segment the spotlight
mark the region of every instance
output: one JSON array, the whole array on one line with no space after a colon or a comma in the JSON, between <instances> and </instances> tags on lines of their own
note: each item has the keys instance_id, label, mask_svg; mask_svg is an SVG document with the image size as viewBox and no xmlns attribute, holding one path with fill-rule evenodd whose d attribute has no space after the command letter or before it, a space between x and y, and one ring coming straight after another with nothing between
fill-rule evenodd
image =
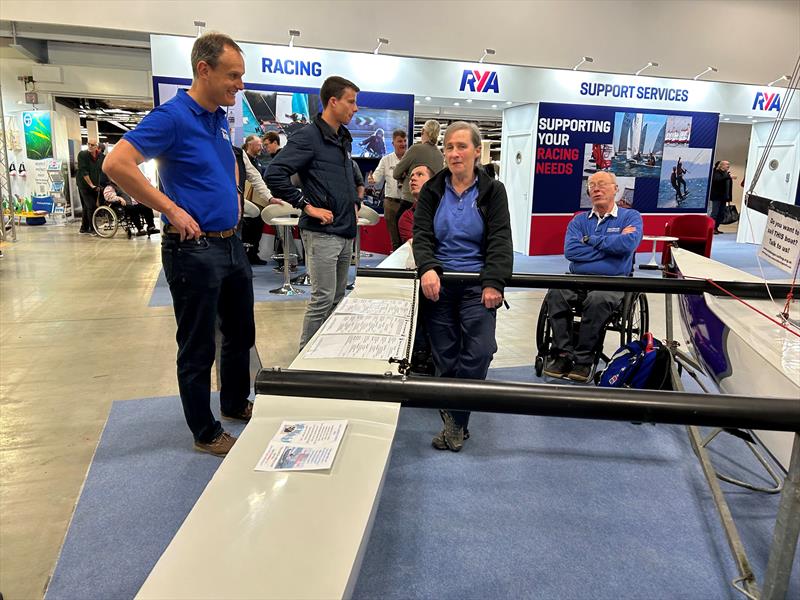
<instances>
[{"instance_id":1,"label":"spotlight","mask_svg":"<svg viewBox=\"0 0 800 600\"><path fill-rule=\"evenodd\" d=\"M767 86L770 87L777 83L781 81L787 81L791 80L789 75L784 75L773 81L768 83Z\"/></svg>"},{"instance_id":2,"label":"spotlight","mask_svg":"<svg viewBox=\"0 0 800 600\"><path fill-rule=\"evenodd\" d=\"M717 68L713 66L708 66L705 70L693 77L693 80L697 80L704 75L709 72L715 72L713 73L719 72Z\"/></svg>"},{"instance_id":3,"label":"spotlight","mask_svg":"<svg viewBox=\"0 0 800 600\"><path fill-rule=\"evenodd\" d=\"M289 32L290 40L289 38L288 48L292 48L294 44L294 38L299 38L301 34L300 30L296 30L290 29Z\"/></svg>"},{"instance_id":4,"label":"spotlight","mask_svg":"<svg viewBox=\"0 0 800 600\"><path fill-rule=\"evenodd\" d=\"M642 72L648 68L653 67L658 67L660 63L652 61L649 61L644 67L635 72L635 75L638 76Z\"/></svg>"},{"instance_id":5,"label":"spotlight","mask_svg":"<svg viewBox=\"0 0 800 600\"><path fill-rule=\"evenodd\" d=\"M483 54L479 60L478 63L483 63L486 57L495 55L496 53L495 49L490 48L486 48L485 50L484 48Z\"/></svg>"},{"instance_id":6,"label":"spotlight","mask_svg":"<svg viewBox=\"0 0 800 600\"><path fill-rule=\"evenodd\" d=\"M206 21L196 20L192 22L197 29L196 36L197 37L198 37L202 35L206 26Z\"/></svg>"},{"instance_id":7,"label":"spotlight","mask_svg":"<svg viewBox=\"0 0 800 600\"><path fill-rule=\"evenodd\" d=\"M390 41L386 38L377 38L378 44L376 48L374 49L373 54L377 56L382 45L388 45Z\"/></svg>"},{"instance_id":8,"label":"spotlight","mask_svg":"<svg viewBox=\"0 0 800 600\"><path fill-rule=\"evenodd\" d=\"M466 99L467 104L468 103L472 103L474 101L471 99Z\"/></svg>"},{"instance_id":9,"label":"spotlight","mask_svg":"<svg viewBox=\"0 0 800 600\"><path fill-rule=\"evenodd\" d=\"M425 99L427 101L431 101L431 97L430 96L426 96Z\"/></svg>"},{"instance_id":10,"label":"spotlight","mask_svg":"<svg viewBox=\"0 0 800 600\"><path fill-rule=\"evenodd\" d=\"M460 102L454 102L453 105L456 106L460 106Z\"/></svg>"},{"instance_id":11,"label":"spotlight","mask_svg":"<svg viewBox=\"0 0 800 600\"><path fill-rule=\"evenodd\" d=\"M573 67L572 71L577 71L582 64L587 63L593 63L593 57L587 56L583 56L580 62Z\"/></svg>"},{"instance_id":12,"label":"spotlight","mask_svg":"<svg viewBox=\"0 0 800 600\"><path fill-rule=\"evenodd\" d=\"M512 101L506 101L505 104L507 105L511 105L512 103Z\"/></svg>"}]
</instances>

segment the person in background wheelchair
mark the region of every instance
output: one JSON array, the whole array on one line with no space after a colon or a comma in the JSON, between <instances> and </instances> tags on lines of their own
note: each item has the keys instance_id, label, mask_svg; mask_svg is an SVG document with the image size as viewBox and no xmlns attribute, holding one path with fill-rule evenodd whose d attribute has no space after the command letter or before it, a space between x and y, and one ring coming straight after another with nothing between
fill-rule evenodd
<instances>
[{"instance_id":1,"label":"person in background wheelchair","mask_svg":"<svg viewBox=\"0 0 800 600\"><path fill-rule=\"evenodd\" d=\"M569 224L565 238L564 255L570 262L569 273L584 275L625 276L631 273L634 254L642 239L643 231L642 219L638 211L617 206L615 199L618 188L615 175L609 172L597 172L588 179L588 192L592 202L592 210L576 215ZM595 352L605 326L622 301L624 292L592 290L580 295L575 290L555 289L549 290L544 300L552 333L550 356L545 363L544 374L556 378L566 377L576 382L586 382L590 380L595 362ZM580 296L582 301L580 326L577 340L573 340L573 307Z\"/></svg>"},{"instance_id":2,"label":"person in background wheelchair","mask_svg":"<svg viewBox=\"0 0 800 600\"><path fill-rule=\"evenodd\" d=\"M103 173L100 179L100 185L102 192L104 202L115 210L120 217L125 216L129 222L135 226L137 236L151 235L159 232L154 223L154 212L148 207L138 203L133 199ZM146 223L147 229L143 228Z\"/></svg>"}]
</instances>

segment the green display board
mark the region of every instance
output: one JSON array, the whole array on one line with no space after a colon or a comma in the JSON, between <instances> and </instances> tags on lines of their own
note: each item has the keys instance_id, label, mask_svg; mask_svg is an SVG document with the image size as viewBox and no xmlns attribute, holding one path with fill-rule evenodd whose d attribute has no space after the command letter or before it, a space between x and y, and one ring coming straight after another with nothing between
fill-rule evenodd
<instances>
[{"instance_id":1,"label":"green display board","mask_svg":"<svg viewBox=\"0 0 800 600\"><path fill-rule=\"evenodd\" d=\"M51 115L49 111L25 111L22 116L27 159L36 160L53 158L52 132L51 129Z\"/></svg>"}]
</instances>

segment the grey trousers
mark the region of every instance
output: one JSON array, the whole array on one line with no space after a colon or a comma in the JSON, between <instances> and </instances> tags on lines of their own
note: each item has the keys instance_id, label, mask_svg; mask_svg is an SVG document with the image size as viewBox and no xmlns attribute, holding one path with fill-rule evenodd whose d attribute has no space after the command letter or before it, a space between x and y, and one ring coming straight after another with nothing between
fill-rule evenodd
<instances>
[{"instance_id":1,"label":"grey trousers","mask_svg":"<svg viewBox=\"0 0 800 600\"><path fill-rule=\"evenodd\" d=\"M624 292L606 291L591 291L587 293L582 305L582 314L577 342L573 345L573 334L572 327L574 319L572 307L579 296L574 290L560 289L548 290L545 300L547 304L548 318L552 331L552 342L551 355L565 354L574 360L576 364L588 365L594 362L594 352L605 325L624 297Z\"/></svg>"},{"instance_id":2,"label":"grey trousers","mask_svg":"<svg viewBox=\"0 0 800 600\"><path fill-rule=\"evenodd\" d=\"M353 240L339 236L301 229L301 233L306 255L306 266L311 282L311 298L306 309L300 343L301 351L331 313L344 296L353 248Z\"/></svg>"}]
</instances>

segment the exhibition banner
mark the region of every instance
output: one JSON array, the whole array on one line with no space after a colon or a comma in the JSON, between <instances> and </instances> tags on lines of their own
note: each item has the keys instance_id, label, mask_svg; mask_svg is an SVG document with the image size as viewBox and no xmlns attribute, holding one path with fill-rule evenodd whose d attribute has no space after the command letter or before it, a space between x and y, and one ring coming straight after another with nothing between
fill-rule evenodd
<instances>
[{"instance_id":1,"label":"exhibition banner","mask_svg":"<svg viewBox=\"0 0 800 600\"><path fill-rule=\"evenodd\" d=\"M637 108L540 103L537 125L534 187L532 212L536 214L549 213L569 213L592 206L587 191L588 177L599 171L607 171L616 175L618 185L617 202L620 206L634 208L643 213L705 212L719 118L718 114L710 113L645 110Z\"/></svg>"},{"instance_id":2,"label":"exhibition banner","mask_svg":"<svg viewBox=\"0 0 800 600\"><path fill-rule=\"evenodd\" d=\"M24 136L27 158L33 160L37 160L53 158L52 132L51 125L51 116L49 111L24 111L22 115Z\"/></svg>"}]
</instances>

